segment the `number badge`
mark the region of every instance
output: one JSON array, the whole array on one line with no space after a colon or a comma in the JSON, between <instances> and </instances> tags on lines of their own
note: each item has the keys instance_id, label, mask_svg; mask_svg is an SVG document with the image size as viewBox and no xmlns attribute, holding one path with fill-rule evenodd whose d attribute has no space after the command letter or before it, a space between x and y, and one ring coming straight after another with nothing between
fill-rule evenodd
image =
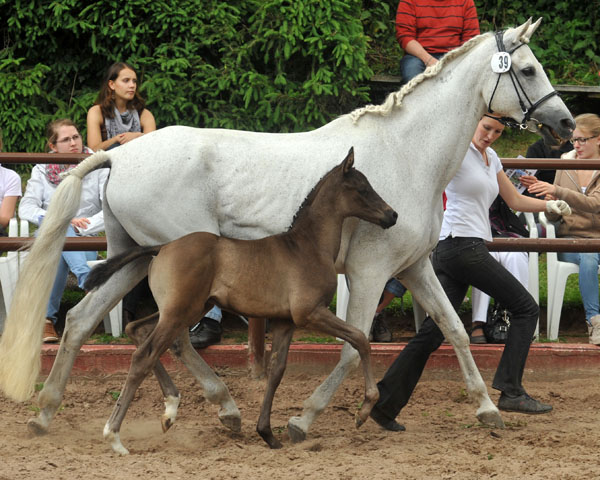
<instances>
[{"instance_id":1,"label":"number badge","mask_svg":"<svg viewBox=\"0 0 600 480\"><path fill-rule=\"evenodd\" d=\"M511 58L509 53L505 52L497 52L492 56L491 63L491 68L494 73L504 73L510 70L511 66Z\"/></svg>"}]
</instances>

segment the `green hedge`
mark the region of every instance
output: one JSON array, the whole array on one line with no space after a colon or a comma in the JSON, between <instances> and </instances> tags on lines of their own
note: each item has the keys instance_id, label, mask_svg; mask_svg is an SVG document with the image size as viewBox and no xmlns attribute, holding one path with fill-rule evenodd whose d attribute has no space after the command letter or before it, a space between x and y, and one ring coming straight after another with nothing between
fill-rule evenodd
<instances>
[{"instance_id":1,"label":"green hedge","mask_svg":"<svg viewBox=\"0 0 600 480\"><path fill-rule=\"evenodd\" d=\"M172 124L285 132L316 128L339 115L370 101L367 79L379 72L396 73L401 52L394 37L394 18L398 0L295 0L185 0L181 1L145 0L0 0L0 27L2 42L0 53L0 119L6 151L43 151L45 123L58 116L68 116L84 127L87 109L92 105L105 69L116 60L126 60L138 68L142 92L160 127ZM516 0L476 1L483 31L524 21L527 16L544 15L545 21L533 47L555 82L596 82L598 32L593 29L599 13L593 2L537 0L524 10Z\"/></svg>"}]
</instances>

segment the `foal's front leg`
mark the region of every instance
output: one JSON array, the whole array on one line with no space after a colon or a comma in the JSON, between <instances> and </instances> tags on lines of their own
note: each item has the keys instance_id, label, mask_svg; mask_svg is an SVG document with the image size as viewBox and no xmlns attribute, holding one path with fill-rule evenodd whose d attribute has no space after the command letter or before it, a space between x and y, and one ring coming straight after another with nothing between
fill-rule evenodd
<instances>
[{"instance_id":1,"label":"foal's front leg","mask_svg":"<svg viewBox=\"0 0 600 480\"><path fill-rule=\"evenodd\" d=\"M272 343L272 349L268 374L267 386L264 397L257 426L257 431L259 434L272 449L281 448L283 444L273 435L270 420L273 398L283 376L286 366L289 349L295 326L290 320L272 319L270 323L273 336Z\"/></svg>"},{"instance_id":2,"label":"foal's front leg","mask_svg":"<svg viewBox=\"0 0 600 480\"><path fill-rule=\"evenodd\" d=\"M365 396L364 401L356 417L356 425L358 429L368 418L371 410L379 398L379 394L373 374L370 355L371 351L370 344L365 334L358 329L341 320L326 307L319 307L309 316L308 320L313 327L331 335L341 338L350 344L353 348L357 350L362 361L363 373L365 381Z\"/></svg>"}]
</instances>

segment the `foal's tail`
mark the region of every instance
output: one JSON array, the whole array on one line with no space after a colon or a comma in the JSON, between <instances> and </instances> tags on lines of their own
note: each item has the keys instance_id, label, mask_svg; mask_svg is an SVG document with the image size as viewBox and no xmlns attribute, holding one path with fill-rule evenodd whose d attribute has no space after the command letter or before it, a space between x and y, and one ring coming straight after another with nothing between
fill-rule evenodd
<instances>
[{"instance_id":1,"label":"foal's tail","mask_svg":"<svg viewBox=\"0 0 600 480\"><path fill-rule=\"evenodd\" d=\"M156 256L162 247L160 244L159 246L138 246L120 254L110 258L104 262L98 264L91 270L86 279L84 287L87 291L102 285L116 272L129 263L141 257Z\"/></svg>"},{"instance_id":2,"label":"foal's tail","mask_svg":"<svg viewBox=\"0 0 600 480\"><path fill-rule=\"evenodd\" d=\"M40 367L40 355L43 327L47 305L65 240L67 227L79 208L83 176L99 168L110 168L111 164L109 154L99 151L83 161L75 168L71 170L55 191L38 235L31 248L19 277L0 343L0 387L6 395L16 401L25 401L33 394Z\"/></svg>"}]
</instances>

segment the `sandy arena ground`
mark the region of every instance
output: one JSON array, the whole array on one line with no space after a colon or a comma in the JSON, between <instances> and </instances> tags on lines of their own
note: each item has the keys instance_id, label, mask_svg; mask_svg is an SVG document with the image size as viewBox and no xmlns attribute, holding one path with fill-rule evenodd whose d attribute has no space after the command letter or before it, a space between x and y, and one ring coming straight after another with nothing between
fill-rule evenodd
<instances>
[{"instance_id":1,"label":"sandy arena ground","mask_svg":"<svg viewBox=\"0 0 600 480\"><path fill-rule=\"evenodd\" d=\"M561 372L553 375L527 372L525 384L531 394L554 405L555 411L547 415L533 416L505 413L506 430L493 429L479 425L474 417L475 407L464 394L464 386L458 372L427 371L412 400L398 419L408 427L405 433L386 432L370 420L359 431L354 428L354 413L362 397L362 378L356 374L346 380L323 415L315 423L306 442L292 445L286 433L287 418L300 413L302 402L325 377L325 373L307 372L293 366L283 379L275 400L272 422L276 435L283 439L284 449L271 451L254 431L265 382L249 379L245 370L219 370L243 414L243 430L238 435L229 431L217 420L217 407L206 402L196 383L185 373L174 374L183 398L175 426L167 434L162 433L159 420L163 407L160 391L153 378L145 381L123 424L122 441L132 454L124 457L115 454L103 440L102 430L114 403L114 393L120 390L125 376L71 377L63 405L46 436L30 436L25 423L35 412L35 402L18 405L0 397L0 417L2 421L0 480L35 479L191 479L296 479L300 478L339 479L486 479L569 479L598 478L600 439L600 386L596 371ZM483 372L486 383L490 384L492 372ZM491 391L492 400L497 401L498 393Z\"/></svg>"}]
</instances>

